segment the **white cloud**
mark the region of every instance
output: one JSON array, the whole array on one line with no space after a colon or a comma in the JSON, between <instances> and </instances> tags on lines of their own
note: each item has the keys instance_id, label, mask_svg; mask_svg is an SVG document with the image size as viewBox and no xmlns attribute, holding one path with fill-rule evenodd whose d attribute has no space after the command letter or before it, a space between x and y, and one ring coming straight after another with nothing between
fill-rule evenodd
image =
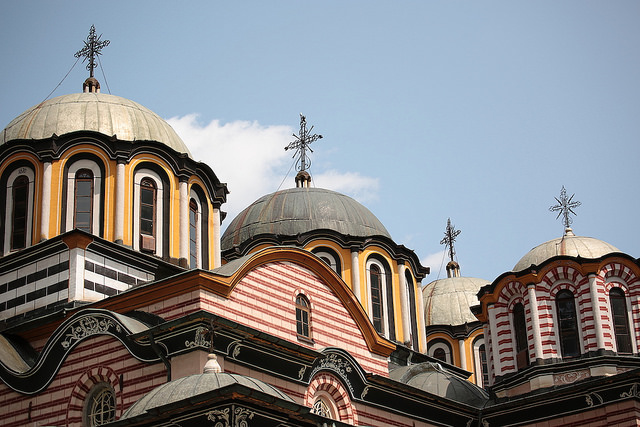
<instances>
[{"instance_id":1,"label":"white cloud","mask_svg":"<svg viewBox=\"0 0 640 427\"><path fill-rule=\"evenodd\" d=\"M167 120L189 148L194 158L207 164L212 168L221 182L226 182L230 191L227 203L221 208L229 214L225 226L243 209L260 197L275 191L279 188L290 188L294 186L295 169L290 169L294 163L291 152L283 150L292 140L293 129L289 126L279 125L264 126L254 121L235 121L223 124L218 120L213 120L208 124L199 122L197 114L191 114L180 117L174 117ZM378 180L355 172L342 173L334 170L312 175L316 187L329 189L350 195L362 203L375 200L378 188Z\"/></svg>"},{"instance_id":2,"label":"white cloud","mask_svg":"<svg viewBox=\"0 0 640 427\"><path fill-rule=\"evenodd\" d=\"M350 196L364 204L377 200L379 183L378 179L370 177L364 176L356 172L348 172L344 173L334 170L330 170L319 174L312 175L316 187L330 189Z\"/></svg>"},{"instance_id":3,"label":"white cloud","mask_svg":"<svg viewBox=\"0 0 640 427\"><path fill-rule=\"evenodd\" d=\"M263 126L256 122L244 121L236 121L222 124L216 119L207 124L199 123L195 114L172 118L167 120L189 148L194 158L209 165L222 182L226 182L230 191L227 203L222 207L229 215L227 223L243 209L261 196L275 191L283 180L283 175L292 162L291 155L283 149L291 140L292 129L287 126Z\"/></svg>"},{"instance_id":4,"label":"white cloud","mask_svg":"<svg viewBox=\"0 0 640 427\"><path fill-rule=\"evenodd\" d=\"M421 264L425 266L429 266L431 269L430 278L429 282L438 278L446 277L446 271L445 267L446 263L446 249L438 252L427 255L420 260Z\"/></svg>"}]
</instances>

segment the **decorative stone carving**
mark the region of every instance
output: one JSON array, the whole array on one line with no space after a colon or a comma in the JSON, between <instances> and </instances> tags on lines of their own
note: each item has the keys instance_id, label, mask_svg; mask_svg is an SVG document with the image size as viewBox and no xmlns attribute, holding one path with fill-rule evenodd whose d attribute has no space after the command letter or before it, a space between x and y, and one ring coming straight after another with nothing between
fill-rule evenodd
<instances>
[{"instance_id":1,"label":"decorative stone carving","mask_svg":"<svg viewBox=\"0 0 640 427\"><path fill-rule=\"evenodd\" d=\"M103 319L91 316L87 316L79 319L68 328L65 338L61 343L61 345L64 349L68 349L74 344L87 337L98 334L103 334L108 332L109 328L114 327L118 333L120 330L120 326L116 324L110 319Z\"/></svg>"},{"instance_id":2,"label":"decorative stone carving","mask_svg":"<svg viewBox=\"0 0 640 427\"><path fill-rule=\"evenodd\" d=\"M200 347L209 348L211 344L211 342L205 338L209 332L207 328L203 327L198 327L195 332L194 341L188 341L190 340L185 341L185 346L188 348Z\"/></svg>"}]
</instances>

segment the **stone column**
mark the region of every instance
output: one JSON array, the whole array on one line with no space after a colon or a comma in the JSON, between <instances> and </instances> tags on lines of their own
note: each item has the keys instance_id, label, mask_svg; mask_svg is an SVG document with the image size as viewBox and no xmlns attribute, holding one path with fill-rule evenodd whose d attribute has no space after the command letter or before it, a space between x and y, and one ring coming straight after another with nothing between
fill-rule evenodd
<instances>
[{"instance_id":1,"label":"stone column","mask_svg":"<svg viewBox=\"0 0 640 427\"><path fill-rule=\"evenodd\" d=\"M181 178L179 185L179 256L181 265L185 267L189 267L189 261L190 257L189 250L189 208L188 185L187 180Z\"/></svg>"},{"instance_id":2,"label":"stone column","mask_svg":"<svg viewBox=\"0 0 640 427\"><path fill-rule=\"evenodd\" d=\"M49 238L50 215L51 209L51 195L52 165L50 161L45 161L43 165L42 197L40 206L41 210L40 215L40 241L43 241ZM61 207L63 213L66 207Z\"/></svg>"},{"instance_id":3,"label":"stone column","mask_svg":"<svg viewBox=\"0 0 640 427\"><path fill-rule=\"evenodd\" d=\"M425 317L424 306L424 302L422 296L422 288L421 281L417 281L417 289L418 293L416 297L417 301L418 309L418 324L419 332L418 330L419 338L419 347L418 351L425 353L427 352L426 332Z\"/></svg>"},{"instance_id":4,"label":"stone column","mask_svg":"<svg viewBox=\"0 0 640 427\"><path fill-rule=\"evenodd\" d=\"M360 283L359 258L359 251L358 247L351 247L351 275L352 289L358 300L362 305L362 299Z\"/></svg>"},{"instance_id":5,"label":"stone column","mask_svg":"<svg viewBox=\"0 0 640 427\"><path fill-rule=\"evenodd\" d=\"M403 337L402 342L406 343L411 341L410 311L409 307L408 294L407 284L405 275L406 267L403 262L398 264L399 274L400 295L401 303L401 312L403 331Z\"/></svg>"},{"instance_id":6,"label":"stone column","mask_svg":"<svg viewBox=\"0 0 640 427\"><path fill-rule=\"evenodd\" d=\"M491 335L491 353L493 360L493 372L495 376L502 375L502 363L500 362L500 358L497 331L497 323L495 311L496 311L495 306L491 304L487 306L487 312L489 323L489 331Z\"/></svg>"},{"instance_id":7,"label":"stone column","mask_svg":"<svg viewBox=\"0 0 640 427\"><path fill-rule=\"evenodd\" d=\"M460 363L461 363L460 367L465 370L467 370L467 364L466 353L465 342L464 338L460 339L459 338L458 344L459 342Z\"/></svg>"},{"instance_id":8,"label":"stone column","mask_svg":"<svg viewBox=\"0 0 640 427\"><path fill-rule=\"evenodd\" d=\"M114 240L116 243L123 244L124 234L124 204L125 182L125 166L124 161L118 160L116 172L116 181L115 186L116 190L115 199L115 233ZM135 239L136 235L131 237ZM133 243L132 241L132 245L135 246Z\"/></svg>"},{"instance_id":9,"label":"stone column","mask_svg":"<svg viewBox=\"0 0 640 427\"><path fill-rule=\"evenodd\" d=\"M540 319L538 309L538 304L535 289L536 286L535 283L530 283L527 287L531 317L535 359L543 359L542 339L540 325Z\"/></svg>"},{"instance_id":10,"label":"stone column","mask_svg":"<svg viewBox=\"0 0 640 427\"><path fill-rule=\"evenodd\" d=\"M589 274L588 277L590 290L590 294L594 323L597 348L598 350L602 349L603 351L605 348L605 344L604 340L602 319L599 305L597 287L596 278L596 274Z\"/></svg>"},{"instance_id":11,"label":"stone column","mask_svg":"<svg viewBox=\"0 0 640 427\"><path fill-rule=\"evenodd\" d=\"M220 205L215 203L213 210L213 255L214 253L213 268L221 267L221 235L220 230L221 226L220 215Z\"/></svg>"}]
</instances>

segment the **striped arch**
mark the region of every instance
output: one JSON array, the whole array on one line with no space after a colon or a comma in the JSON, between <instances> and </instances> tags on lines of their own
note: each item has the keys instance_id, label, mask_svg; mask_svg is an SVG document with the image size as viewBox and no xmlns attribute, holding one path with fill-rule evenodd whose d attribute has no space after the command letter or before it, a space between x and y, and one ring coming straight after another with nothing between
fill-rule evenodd
<instances>
[{"instance_id":1,"label":"striped arch","mask_svg":"<svg viewBox=\"0 0 640 427\"><path fill-rule=\"evenodd\" d=\"M588 289L588 278L584 276L581 272L574 268L569 266L558 266L547 271L542 278L540 285L544 286L547 291L551 292L558 282L568 282L574 285L576 289L570 289L577 296L579 292L579 288L586 285ZM560 288L560 289L556 289L554 295L561 289L568 289L570 288Z\"/></svg>"},{"instance_id":2,"label":"striped arch","mask_svg":"<svg viewBox=\"0 0 640 427\"><path fill-rule=\"evenodd\" d=\"M334 376L326 372L321 372L312 379L306 392L304 402L305 406L312 407L317 397L321 395L330 397L337 408L337 414L338 421L353 425L357 425L357 413L356 409L352 404L349 395L349 393L340 380Z\"/></svg>"},{"instance_id":3,"label":"striped arch","mask_svg":"<svg viewBox=\"0 0 640 427\"><path fill-rule=\"evenodd\" d=\"M85 399L94 385L104 382L110 384L114 389L116 396L116 415L118 419L123 411L122 386L119 378L113 369L106 366L97 366L90 368L84 372L76 382L70 395L67 407L67 426L74 425L81 425L83 421L83 411Z\"/></svg>"},{"instance_id":4,"label":"striped arch","mask_svg":"<svg viewBox=\"0 0 640 427\"><path fill-rule=\"evenodd\" d=\"M614 278L618 278L626 285L630 288L634 287L634 285L637 285L640 279L629 267L617 262L613 262L603 266L599 273L599 274L605 282L608 282Z\"/></svg>"},{"instance_id":5,"label":"striped arch","mask_svg":"<svg viewBox=\"0 0 640 427\"><path fill-rule=\"evenodd\" d=\"M522 283L518 281L511 281L503 287L499 294L498 301L504 303L507 307L511 308L515 304L514 299L519 298L526 296L527 292L527 287Z\"/></svg>"}]
</instances>

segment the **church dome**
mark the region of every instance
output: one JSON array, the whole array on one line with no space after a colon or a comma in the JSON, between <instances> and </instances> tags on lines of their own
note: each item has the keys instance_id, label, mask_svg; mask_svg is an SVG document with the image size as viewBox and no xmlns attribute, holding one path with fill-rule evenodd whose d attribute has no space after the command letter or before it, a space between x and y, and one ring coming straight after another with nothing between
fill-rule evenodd
<instances>
[{"instance_id":1,"label":"church dome","mask_svg":"<svg viewBox=\"0 0 640 427\"><path fill-rule=\"evenodd\" d=\"M316 230L330 230L346 236L361 237L383 236L391 238L383 224L364 206L350 197L330 190L315 188L292 188L267 195L259 199L241 212L230 224L222 237L221 246L224 252L262 235L294 236Z\"/></svg>"},{"instance_id":2,"label":"church dome","mask_svg":"<svg viewBox=\"0 0 640 427\"><path fill-rule=\"evenodd\" d=\"M470 310L470 307L479 304L476 294L482 287L490 282L483 279L468 277L450 277L442 279L436 280L426 285L422 291L425 311L425 326L440 325L447 325L454 326L477 321L477 319Z\"/></svg>"},{"instance_id":3,"label":"church dome","mask_svg":"<svg viewBox=\"0 0 640 427\"><path fill-rule=\"evenodd\" d=\"M442 368L438 363L425 362L421 363L397 368L390 372L390 378L421 390L462 403L476 407L481 407L488 401L489 397L487 393L482 389L474 384Z\"/></svg>"},{"instance_id":4,"label":"church dome","mask_svg":"<svg viewBox=\"0 0 640 427\"><path fill-rule=\"evenodd\" d=\"M49 138L54 134L58 136L77 131L95 131L110 137L115 135L118 139L126 141L156 141L164 144L180 153L185 153L191 157L189 150L181 139L169 124L152 111L133 101L117 96L93 92L64 95L48 100L29 109L17 117L5 128L0 136L0 145L15 139L32 139L36 140Z\"/></svg>"},{"instance_id":5,"label":"church dome","mask_svg":"<svg viewBox=\"0 0 640 427\"><path fill-rule=\"evenodd\" d=\"M521 271L533 265L539 265L551 258L557 256L561 256L580 257L590 259L595 259L614 252L620 252L620 250L606 242L591 237L575 236L569 227L563 237L554 239L541 244L535 247L519 260L512 270L515 272Z\"/></svg>"},{"instance_id":6,"label":"church dome","mask_svg":"<svg viewBox=\"0 0 640 427\"><path fill-rule=\"evenodd\" d=\"M235 384L239 384L249 388L286 401L294 402L289 396L272 386L259 380L241 375L218 372L216 373L209 373L197 374L171 381L160 386L149 392L135 403L122 415L121 419L133 418L146 412L151 409L190 398Z\"/></svg>"}]
</instances>

